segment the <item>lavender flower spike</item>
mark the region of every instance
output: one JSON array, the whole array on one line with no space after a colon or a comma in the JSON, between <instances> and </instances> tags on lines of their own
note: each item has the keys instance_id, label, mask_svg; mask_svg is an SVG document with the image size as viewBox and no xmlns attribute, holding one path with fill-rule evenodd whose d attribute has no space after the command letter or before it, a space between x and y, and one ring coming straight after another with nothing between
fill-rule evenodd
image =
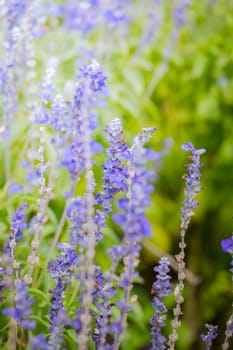
<instances>
[{"instance_id":1,"label":"lavender flower spike","mask_svg":"<svg viewBox=\"0 0 233 350\"><path fill-rule=\"evenodd\" d=\"M182 214L181 227L180 236L181 234L181 239L179 244L180 250L178 262L178 282L176 287L174 291L174 295L176 303L176 305L173 310L172 331L170 335L168 344L169 346L168 350L174 350L176 341L178 337L177 330L181 324L179 318L182 313L181 306L184 300L182 293L184 288L185 270L185 245L186 247L185 239L185 235L192 216L194 215L194 209L199 205L195 197L201 191L200 180L201 175L200 170L201 166L200 157L205 151L205 149L195 149L191 142L187 142L181 147L185 151L191 151L192 155L190 156L191 162L187 167L188 173L184 177L186 183L186 187L184 191L185 195L185 199L183 202Z\"/></svg>"},{"instance_id":2,"label":"lavender flower spike","mask_svg":"<svg viewBox=\"0 0 233 350\"><path fill-rule=\"evenodd\" d=\"M196 194L201 191L200 183L200 179L201 175L200 170L201 166L200 159L200 155L204 154L206 149L195 149L191 142L187 142L181 147L185 151L191 151L192 153L190 158L192 161L188 166L188 174L184 176L186 184L186 188L184 192L186 197L183 203L182 214L182 224L184 229L186 229L189 223L190 219L194 214L193 210L198 206L198 202L195 199Z\"/></svg>"},{"instance_id":3,"label":"lavender flower spike","mask_svg":"<svg viewBox=\"0 0 233 350\"><path fill-rule=\"evenodd\" d=\"M33 304L33 300L30 296L25 283L19 280L18 279L15 283L16 294L15 299L15 307L12 307L4 309L3 312L4 314L14 318L24 329L32 329L34 328L36 324L34 320L30 320L29 317L30 317L32 313L31 306Z\"/></svg>"},{"instance_id":4,"label":"lavender flower spike","mask_svg":"<svg viewBox=\"0 0 233 350\"><path fill-rule=\"evenodd\" d=\"M112 210L112 203L116 194L120 192L127 192L128 188L127 180L129 176L128 172L128 168L125 162L131 158L130 150L124 139L121 121L117 117L109 125L105 127L105 131L107 135L109 143L109 147L107 150L108 159L103 166L104 171L103 184L103 191L98 193L95 199L97 204L102 204L102 211L98 210L96 211L95 222L97 225L99 230L106 225L106 220L108 215Z\"/></svg>"},{"instance_id":5,"label":"lavender flower spike","mask_svg":"<svg viewBox=\"0 0 233 350\"><path fill-rule=\"evenodd\" d=\"M164 296L165 298L169 294L172 288L170 281L170 277L171 278L168 274L170 270L169 267L170 262L167 257L162 257L159 261L159 265L153 269L158 273L156 280L153 284L152 289L152 293L156 294L153 298L152 304L155 311L153 316L150 321L152 328L151 327L152 343L151 350L161 350L165 349L165 345L166 339L161 333L161 328L165 326L164 322L166 318L167 309L162 300Z\"/></svg>"},{"instance_id":6,"label":"lavender flower spike","mask_svg":"<svg viewBox=\"0 0 233 350\"><path fill-rule=\"evenodd\" d=\"M17 242L21 239L22 239L23 233L23 229L27 227L27 225L25 221L25 209L28 205L28 203L24 202L22 202L19 207L15 212L12 217L11 234L7 242L5 247L5 251L10 253L10 251L14 248L15 248Z\"/></svg>"},{"instance_id":7,"label":"lavender flower spike","mask_svg":"<svg viewBox=\"0 0 233 350\"><path fill-rule=\"evenodd\" d=\"M210 350L211 344L212 346L212 342L217 336L217 330L218 326L214 326L210 324L205 324L205 325L208 330L207 335L203 334L200 336L202 340L206 343L206 350Z\"/></svg>"},{"instance_id":8,"label":"lavender flower spike","mask_svg":"<svg viewBox=\"0 0 233 350\"><path fill-rule=\"evenodd\" d=\"M154 190L153 186L149 182L155 173L147 170L146 165L148 160L153 160L154 154L149 148L145 148L144 145L151 137L151 133L155 132L155 128L146 128L137 136L136 136L130 149L131 153L131 157L128 162L128 188L126 198L120 198L118 202L119 209L124 213L114 215L113 220L123 228L124 233L124 237L122 246L125 251L125 256L123 256L123 251L121 247L120 254L123 258L124 268L121 273L118 285L122 288L124 293L123 298L119 301L117 305L120 310L120 318L119 322L115 323L114 332L114 339L113 350L119 349L123 334L127 321L127 316L130 309L130 293L133 281L136 275L135 268L137 265L140 252L140 244L143 238L151 235L151 227L145 215L145 208L150 205L150 195ZM113 255L120 251L111 249L111 257L114 265L118 258Z\"/></svg>"},{"instance_id":9,"label":"lavender flower spike","mask_svg":"<svg viewBox=\"0 0 233 350\"><path fill-rule=\"evenodd\" d=\"M45 337L43 335L39 334L40 335L34 336L31 335L29 340L30 344L30 350L39 350L37 349L44 350L48 350L48 348Z\"/></svg>"}]
</instances>

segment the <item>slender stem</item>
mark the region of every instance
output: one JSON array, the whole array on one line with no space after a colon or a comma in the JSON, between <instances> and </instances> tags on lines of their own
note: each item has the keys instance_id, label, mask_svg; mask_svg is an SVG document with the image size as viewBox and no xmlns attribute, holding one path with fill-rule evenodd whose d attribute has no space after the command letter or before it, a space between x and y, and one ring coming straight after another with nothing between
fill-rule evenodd
<instances>
[{"instance_id":1,"label":"slender stem","mask_svg":"<svg viewBox=\"0 0 233 350\"><path fill-rule=\"evenodd\" d=\"M83 276L84 288L85 288L82 302L82 306L83 310L80 318L82 326L82 330L79 335L78 340L79 350L88 350L88 335L89 327L91 320L90 308L92 301L92 293L94 288L95 282L94 276L95 268L94 262L95 252L95 246L96 240L95 235L96 229L94 221L94 178L92 170L91 138L90 124L90 106L89 97L90 91L88 86L86 86L86 93L84 102L83 117L84 140L85 159L86 189L86 208L87 220L86 224L87 234L87 247L86 254L82 257L84 258L82 266L80 266L81 272Z\"/></svg>"},{"instance_id":2,"label":"slender stem","mask_svg":"<svg viewBox=\"0 0 233 350\"><path fill-rule=\"evenodd\" d=\"M14 168L12 172L12 179L14 179L17 173L20 166L20 161L21 163L24 154L27 149L29 144L31 140L31 138L33 134L34 126L31 126L29 129L25 139L25 141L18 154L18 156L15 162L14 163Z\"/></svg>"},{"instance_id":3,"label":"slender stem","mask_svg":"<svg viewBox=\"0 0 233 350\"><path fill-rule=\"evenodd\" d=\"M147 251L148 251L155 256L159 258L165 256L169 259L170 264L171 268L175 271L178 271L178 263L177 261L172 255L168 254L162 250L158 247L154 245L147 240L143 240L142 244ZM200 284L201 280L201 278L193 273L190 269L186 268L185 270L186 280L192 285L196 285Z\"/></svg>"},{"instance_id":4,"label":"slender stem","mask_svg":"<svg viewBox=\"0 0 233 350\"><path fill-rule=\"evenodd\" d=\"M63 229L66 219L66 211L68 204L67 202L64 209L59 223L55 234L49 249L46 260L45 259L44 267L46 268L50 259L51 259L52 254L60 237L60 235ZM38 287L40 284L42 280L43 274L44 276L45 269L42 269L39 277L37 280L36 286L34 287Z\"/></svg>"},{"instance_id":5,"label":"slender stem","mask_svg":"<svg viewBox=\"0 0 233 350\"><path fill-rule=\"evenodd\" d=\"M91 321L91 317L89 309L92 302L92 293L94 288L95 282L94 275L95 267L94 263L95 249L95 225L93 220L94 212L94 208L93 204L94 202L93 189L87 185L87 225L88 245L85 259L84 264L85 262L85 268L86 272L83 278L86 278L86 291L83 297L82 305L83 309L84 309L80 318L82 325L82 331L79 337L79 346L80 350L88 349L88 331L89 325ZM87 179L87 183L89 182Z\"/></svg>"},{"instance_id":6,"label":"slender stem","mask_svg":"<svg viewBox=\"0 0 233 350\"><path fill-rule=\"evenodd\" d=\"M232 337L233 331L232 332L233 326L233 314L232 314L227 322L226 327L224 343L222 344L222 348L223 350L227 350L229 347L229 339Z\"/></svg>"},{"instance_id":7,"label":"slender stem","mask_svg":"<svg viewBox=\"0 0 233 350\"><path fill-rule=\"evenodd\" d=\"M45 167L44 169L45 164L44 160L45 138L45 128L41 126L40 131L41 135L40 136L40 146L38 152L38 157L40 168L40 175L39 182L40 186L39 191L40 196L37 202L39 208L36 217L36 221L34 226L35 232L34 238L31 243L31 254L29 255L27 260L30 265L28 273L24 276L24 280L26 284L31 284L33 280L32 279L32 275L35 267L38 263L39 259L38 255L38 251L41 237L44 225L47 219L46 214L45 216L47 206L52 194L52 188L53 188L56 175L56 172L51 172L50 180L51 180L50 187L46 186L45 177Z\"/></svg>"},{"instance_id":8,"label":"slender stem","mask_svg":"<svg viewBox=\"0 0 233 350\"><path fill-rule=\"evenodd\" d=\"M166 73L167 69L167 63L165 60L159 67L155 68L154 73L152 76L152 79L151 79L145 95L149 98L150 98L156 86L159 82L165 73Z\"/></svg>"},{"instance_id":9,"label":"slender stem","mask_svg":"<svg viewBox=\"0 0 233 350\"><path fill-rule=\"evenodd\" d=\"M125 305L128 305L129 303L130 295L130 291L132 288L132 277L134 269L131 265L130 268L128 270L128 274L131 278L130 277L130 282L127 287L124 291L124 301ZM114 341L114 343L113 350L118 350L120 346L123 337L123 333L120 333L118 332ZM123 331L126 327L128 313L125 310L124 312L122 311L120 320L120 324Z\"/></svg>"},{"instance_id":10,"label":"slender stem","mask_svg":"<svg viewBox=\"0 0 233 350\"><path fill-rule=\"evenodd\" d=\"M5 281L9 291L8 298L9 306L12 308L16 307L15 306L15 292L14 275L13 277L14 271L12 265L12 260L10 256L6 254L6 256L4 253L3 257L5 261L7 267L6 270L6 279ZM8 345L7 349L10 350L16 350L17 332L17 324L16 320L12 317L11 316L10 321L8 333Z\"/></svg>"},{"instance_id":11,"label":"slender stem","mask_svg":"<svg viewBox=\"0 0 233 350\"><path fill-rule=\"evenodd\" d=\"M11 318L10 323L9 334L8 349L11 350L16 350L17 331L17 323L15 319L13 318Z\"/></svg>"},{"instance_id":12,"label":"slender stem","mask_svg":"<svg viewBox=\"0 0 233 350\"><path fill-rule=\"evenodd\" d=\"M130 266L127 266L127 261L125 261L125 272L128 274L129 278L129 282L124 290L124 301L125 305L129 305L130 291L132 287L132 278L134 266L133 267L131 263ZM127 197L129 201L128 204L128 212L130 213L132 205L132 181L134 174L133 170L131 168L131 161L129 161L128 164L129 173L128 184L128 190ZM115 336L113 348L113 350L118 350L120 346L123 336L122 332L117 332ZM127 311L122 311L121 314L120 320L120 324L123 331L126 327L127 319ZM126 228L128 223L129 226L129 216L127 216L127 221ZM132 153L133 148L132 146L131 151ZM126 244L128 245L127 241ZM130 255L129 258L131 258ZM127 259L127 257L124 258Z\"/></svg>"},{"instance_id":13,"label":"slender stem","mask_svg":"<svg viewBox=\"0 0 233 350\"><path fill-rule=\"evenodd\" d=\"M68 202L64 209L58 226L54 237L52 243L51 243L49 251L47 256L46 263L45 262L46 266L51 257L52 253L54 250L56 246L58 241L63 228L66 220L66 212L68 204Z\"/></svg>"},{"instance_id":14,"label":"slender stem","mask_svg":"<svg viewBox=\"0 0 233 350\"><path fill-rule=\"evenodd\" d=\"M181 226L181 240L179 245L180 247L180 251L178 259L177 257L178 267L178 282L174 291L174 295L176 303L176 305L173 309L172 331L172 332L169 337L168 344L168 349L170 350L174 350L175 348L175 344L178 338L177 331L181 324L179 320L180 315L182 314L181 308L182 302L183 304L184 299L183 295L182 295L184 287L185 271L185 264L184 260L185 256L185 252L184 250L186 245L184 240L185 236L186 228L187 230L188 223L186 223L185 227Z\"/></svg>"},{"instance_id":15,"label":"slender stem","mask_svg":"<svg viewBox=\"0 0 233 350\"><path fill-rule=\"evenodd\" d=\"M10 182L10 138L7 137L5 140L5 156L4 161L5 175L6 181L4 182Z\"/></svg>"},{"instance_id":16,"label":"slender stem","mask_svg":"<svg viewBox=\"0 0 233 350\"><path fill-rule=\"evenodd\" d=\"M72 305L72 304L76 298L77 295L80 287L80 283L77 281L75 282L77 282L72 295L70 299L69 300L69 304Z\"/></svg>"}]
</instances>

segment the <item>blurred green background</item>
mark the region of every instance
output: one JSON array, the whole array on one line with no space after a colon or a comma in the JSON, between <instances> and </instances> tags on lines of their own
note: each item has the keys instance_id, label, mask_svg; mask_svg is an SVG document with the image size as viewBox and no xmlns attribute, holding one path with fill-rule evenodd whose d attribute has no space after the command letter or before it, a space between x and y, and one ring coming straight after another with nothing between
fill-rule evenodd
<instances>
[{"instance_id":1,"label":"blurred green background","mask_svg":"<svg viewBox=\"0 0 233 350\"><path fill-rule=\"evenodd\" d=\"M183 323L177 347L179 349L205 349L198 335L204 331L204 323L219 324L219 336L212 349L219 349L224 336L225 321L230 317L232 296L231 277L228 271L231 258L221 251L220 241L232 233L233 197L233 55L231 36L233 31L233 2L225 0L198 0L192 2L185 14L187 21L181 28L177 28L177 39L173 40L170 33L175 29L172 14L175 5L166 0L162 2L164 18L159 28L151 26L155 33L150 42L139 47L139 41L148 19L139 11L129 24L128 30L125 34L118 30L107 31L104 26L83 39L79 33L62 29L60 19L49 19L46 24L47 31L46 36L35 40L36 57L38 70L37 82L41 80L49 57L56 55L60 61L56 81L58 88L62 93L66 81L75 82L76 69L74 60L82 60L82 44L96 51L96 57L108 78L109 93L105 109L100 110L100 127L96 134L97 139L106 144L102 131L105 124L116 117L121 117L127 140L131 140L143 127L154 126L158 129L150 144L152 148L159 151L164 149L164 139L171 147L165 152L158 170L158 178L155 182L156 190L153 196L153 204L148 210L148 215L153 227L153 236L143 243L140 267L140 273L145 283L135 285L135 291L138 295L138 301L129 319L129 328L121 349L147 350L150 339L148 319L153 315L150 291L154 278L153 267L162 254L175 255L178 251L181 206L183 197L185 165L188 161L187 156L180 148L185 141L190 141L198 148L205 148L206 152L202 159L203 165L201 182L204 189L199 196L200 205L187 233L187 267L193 274L186 283ZM58 183L56 195L50 206L50 214L55 217L53 226L59 218L65 201L61 200ZM19 134L25 135L27 127L16 125L11 148L12 160L17 153L20 143ZM50 224L47 235L47 244L51 238L53 230ZM105 154L98 156L98 162L103 162L105 158ZM172 308L173 303L172 298L167 300L168 307ZM99 249L105 250L108 244L102 243ZM26 107L20 107L19 115L23 113ZM172 277L176 281L176 272L172 271ZM149 10L151 1L146 1L146 5ZM170 55L166 58L164 54L170 50ZM20 174L16 172L15 182ZM12 171L16 167L13 160ZM101 262L101 250L98 255ZM4 177L0 180L4 185ZM2 209L2 216L6 215Z\"/></svg>"}]
</instances>

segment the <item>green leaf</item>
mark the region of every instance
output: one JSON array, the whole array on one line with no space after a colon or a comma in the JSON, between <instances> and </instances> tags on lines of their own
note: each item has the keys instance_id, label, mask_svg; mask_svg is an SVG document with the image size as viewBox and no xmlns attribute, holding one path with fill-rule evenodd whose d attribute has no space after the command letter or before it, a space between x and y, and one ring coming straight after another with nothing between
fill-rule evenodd
<instances>
[{"instance_id":1,"label":"green leaf","mask_svg":"<svg viewBox=\"0 0 233 350\"><path fill-rule=\"evenodd\" d=\"M29 317L31 318L30 319L38 321L39 323L46 327L47 330L50 326L49 322L44 320L38 316L37 315L33 315Z\"/></svg>"},{"instance_id":2,"label":"green leaf","mask_svg":"<svg viewBox=\"0 0 233 350\"><path fill-rule=\"evenodd\" d=\"M133 308L131 312L129 314L129 319L137 325L137 327L143 331L147 330L146 329L146 326L144 320L144 310L142 306L139 302L136 302L133 306Z\"/></svg>"},{"instance_id":3,"label":"green leaf","mask_svg":"<svg viewBox=\"0 0 233 350\"><path fill-rule=\"evenodd\" d=\"M91 311L98 315L99 314L99 310L97 308L94 304L91 304L90 307Z\"/></svg>"},{"instance_id":4,"label":"green leaf","mask_svg":"<svg viewBox=\"0 0 233 350\"><path fill-rule=\"evenodd\" d=\"M77 348L77 335L74 329L65 329L63 333L66 340L71 347L76 350Z\"/></svg>"},{"instance_id":5,"label":"green leaf","mask_svg":"<svg viewBox=\"0 0 233 350\"><path fill-rule=\"evenodd\" d=\"M133 66L134 67L126 67L128 68L124 70L122 74L124 79L128 84L133 91L137 94L142 94L145 88L145 83L144 79L143 72Z\"/></svg>"},{"instance_id":6,"label":"green leaf","mask_svg":"<svg viewBox=\"0 0 233 350\"><path fill-rule=\"evenodd\" d=\"M49 299L48 299L46 294L42 291L38 289L34 288L29 288L29 291L31 295L44 301L46 305L49 305L50 303Z\"/></svg>"}]
</instances>

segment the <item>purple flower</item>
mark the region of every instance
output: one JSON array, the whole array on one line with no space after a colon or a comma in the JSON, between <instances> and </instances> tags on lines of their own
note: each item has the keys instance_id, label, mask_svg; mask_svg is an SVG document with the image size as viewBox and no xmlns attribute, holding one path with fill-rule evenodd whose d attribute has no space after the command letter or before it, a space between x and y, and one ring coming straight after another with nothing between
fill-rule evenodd
<instances>
[{"instance_id":1,"label":"purple flower","mask_svg":"<svg viewBox=\"0 0 233 350\"><path fill-rule=\"evenodd\" d=\"M102 20L110 26L120 26L122 27L124 23L129 21L130 17L127 13L131 1L115 0L116 1L105 2L98 0L88 0L80 3L74 0L68 0L63 4L52 4L51 6L47 6L47 12L51 15L55 17L61 17L63 21L63 24L66 29L79 31L82 35L86 36L93 32L100 25Z\"/></svg>"},{"instance_id":2,"label":"purple flower","mask_svg":"<svg viewBox=\"0 0 233 350\"><path fill-rule=\"evenodd\" d=\"M10 192L14 193L22 191L24 187L22 187L24 186L17 183L13 182L10 184L10 189L9 187Z\"/></svg>"},{"instance_id":3,"label":"purple flower","mask_svg":"<svg viewBox=\"0 0 233 350\"><path fill-rule=\"evenodd\" d=\"M151 350L162 350L166 348L165 343L166 345L166 338L162 335L161 330L161 328L165 326L163 315L167 310L164 305L162 301L158 298L154 296L152 304L153 307L156 311L150 321L152 327L151 328L152 341L151 342Z\"/></svg>"},{"instance_id":4,"label":"purple flower","mask_svg":"<svg viewBox=\"0 0 233 350\"><path fill-rule=\"evenodd\" d=\"M91 138L94 130L98 126L97 115L91 111L97 104L98 100L105 92L106 86L105 82L107 77L103 75L101 68L97 62L94 59L91 64L81 67L78 76L79 82L76 89L73 102L70 106L70 116L69 118L70 122L66 124L65 129L66 139L68 142L64 150L64 157L61 164L69 169L72 181L76 180L84 170L87 158L92 157L95 152L99 150L96 146L96 142L93 142ZM64 115L64 106L62 112Z\"/></svg>"},{"instance_id":5,"label":"purple flower","mask_svg":"<svg viewBox=\"0 0 233 350\"><path fill-rule=\"evenodd\" d=\"M101 68L97 61L93 59L91 64L80 67L80 71L77 77L77 78L81 80L83 79L87 81L89 81L89 88L94 92L100 92L105 90L106 86L105 81L106 83L107 76L103 75L102 69Z\"/></svg>"},{"instance_id":6,"label":"purple flower","mask_svg":"<svg viewBox=\"0 0 233 350\"><path fill-rule=\"evenodd\" d=\"M179 28L185 25L187 21L185 15L186 10L188 7L190 3L190 0L180 0L177 6L174 11L173 15L175 22L176 26Z\"/></svg>"},{"instance_id":7,"label":"purple flower","mask_svg":"<svg viewBox=\"0 0 233 350\"><path fill-rule=\"evenodd\" d=\"M230 238L225 239L221 241L222 250L225 252L227 252L231 254L233 257L233 234L232 232L232 237Z\"/></svg>"},{"instance_id":8,"label":"purple flower","mask_svg":"<svg viewBox=\"0 0 233 350\"><path fill-rule=\"evenodd\" d=\"M184 177L186 183L186 187L184 191L185 195L185 200L183 201L182 216L182 222L184 227L186 228L189 222L191 217L193 214L193 210L198 206L198 202L195 198L197 193L201 191L200 180L201 174L200 170L201 166L200 157L204 152L205 154L205 149L195 149L191 142L187 142L181 147L185 151L191 151L192 153L190 158L192 162L187 166L188 172Z\"/></svg>"},{"instance_id":9,"label":"purple flower","mask_svg":"<svg viewBox=\"0 0 233 350\"><path fill-rule=\"evenodd\" d=\"M55 263L49 262L49 271L53 279L57 281L57 283L54 289L50 290L50 293L52 297L49 313L50 315L50 319L51 329L50 327L51 334L58 328L56 327L61 327L65 324L62 322L69 323L68 319L66 315L63 303L62 296L64 289L70 282L72 276L74 272L74 268L77 263L77 255L75 249L68 243L58 244L58 246L61 252L57 259Z\"/></svg>"},{"instance_id":10,"label":"purple flower","mask_svg":"<svg viewBox=\"0 0 233 350\"><path fill-rule=\"evenodd\" d=\"M64 5L60 5L60 15L63 17L64 25L66 28L79 31L84 35L87 35L95 29L99 22L99 9L100 5L98 0L88 0L83 3L79 3L74 0L68 0Z\"/></svg>"},{"instance_id":11,"label":"purple flower","mask_svg":"<svg viewBox=\"0 0 233 350\"><path fill-rule=\"evenodd\" d=\"M93 302L98 310L98 316L93 315L96 322L93 337L93 341L95 342L97 349L101 350L105 350L107 334L109 333L109 324L111 316L113 303L112 305L111 301L116 292L116 288L113 287L108 278L104 277L99 267L96 266L95 271L95 288L93 292Z\"/></svg>"},{"instance_id":12,"label":"purple flower","mask_svg":"<svg viewBox=\"0 0 233 350\"><path fill-rule=\"evenodd\" d=\"M108 160L103 166L104 171L103 182L103 191L98 193L96 196L96 204L102 204L102 210L97 210L95 218L95 222L99 230L104 227L106 222L107 216L112 210L112 203L116 194L120 192L126 192L128 188L127 180L129 175L127 166L126 161L131 158L130 151L124 139L123 134L122 127L121 123L119 119L114 119L110 124L110 125L105 128L105 132L107 133L110 146L107 150Z\"/></svg>"},{"instance_id":13,"label":"purple flower","mask_svg":"<svg viewBox=\"0 0 233 350\"><path fill-rule=\"evenodd\" d=\"M121 28L121 30L124 29L126 23L132 20L132 16L129 15L129 10L136 4L133 4L131 0L116 0L114 1L110 1L107 5L103 13L104 18L109 26L112 27L117 27L117 26Z\"/></svg>"},{"instance_id":14,"label":"purple flower","mask_svg":"<svg viewBox=\"0 0 233 350\"><path fill-rule=\"evenodd\" d=\"M3 266L2 268L2 260L0 257L0 303L4 300L3 293L6 288L6 283L4 279L4 275L6 274L6 270Z\"/></svg>"},{"instance_id":15,"label":"purple flower","mask_svg":"<svg viewBox=\"0 0 233 350\"><path fill-rule=\"evenodd\" d=\"M11 234L5 246L5 251L9 253L11 249L11 243L14 239L15 242L12 247L12 249L14 249L16 242L22 238L23 234L23 228L24 230L27 226L27 224L25 221L25 209L28 205L28 203L23 203L25 202L21 203L19 207L13 215L11 221L12 221L11 228Z\"/></svg>"},{"instance_id":16,"label":"purple flower","mask_svg":"<svg viewBox=\"0 0 233 350\"><path fill-rule=\"evenodd\" d=\"M123 328L121 323L118 321L113 322L110 326L109 329L113 334L116 333L122 334L124 332L124 328Z\"/></svg>"},{"instance_id":17,"label":"purple flower","mask_svg":"<svg viewBox=\"0 0 233 350\"><path fill-rule=\"evenodd\" d=\"M118 0L113 2L114 6L107 8L106 9L103 13L104 18L109 25L109 26L113 27L118 26L123 26L124 23L129 22L131 18L127 13L127 11L131 1L128 1Z\"/></svg>"},{"instance_id":18,"label":"purple flower","mask_svg":"<svg viewBox=\"0 0 233 350\"><path fill-rule=\"evenodd\" d=\"M207 334L201 334L201 338L206 344L206 350L209 350L212 344L212 342L217 336L217 330L218 326L216 326L209 324L205 324L205 325L208 330Z\"/></svg>"},{"instance_id":19,"label":"purple flower","mask_svg":"<svg viewBox=\"0 0 233 350\"><path fill-rule=\"evenodd\" d=\"M29 340L30 346L30 350L48 350L48 348L46 340L44 336L40 334L36 336L30 336Z\"/></svg>"},{"instance_id":20,"label":"purple flower","mask_svg":"<svg viewBox=\"0 0 233 350\"><path fill-rule=\"evenodd\" d=\"M86 239L87 241L86 228L87 216L86 203L85 196L84 198L80 197L75 197L72 202L67 208L67 217L69 218L72 225L70 229L71 231L71 242L75 244L75 245L78 244L83 247L86 247L87 244Z\"/></svg>"},{"instance_id":21,"label":"purple flower","mask_svg":"<svg viewBox=\"0 0 233 350\"><path fill-rule=\"evenodd\" d=\"M12 217L12 221L11 230L15 232L16 237L21 238L22 236L22 230L27 227L27 223L25 221L25 214L24 212L26 207L28 207L28 203L24 202L20 204L20 206Z\"/></svg>"},{"instance_id":22,"label":"purple flower","mask_svg":"<svg viewBox=\"0 0 233 350\"><path fill-rule=\"evenodd\" d=\"M9 308L4 309L3 312L4 314L14 318L24 329L32 329L35 327L36 323L34 320L30 320L29 317L30 317L32 313L31 306L33 304L33 300L30 296L28 292L27 287L25 283L19 280L18 279L15 283L15 307Z\"/></svg>"},{"instance_id":23,"label":"purple flower","mask_svg":"<svg viewBox=\"0 0 233 350\"><path fill-rule=\"evenodd\" d=\"M171 286L169 273L170 271L169 265L170 265L169 261L167 257L162 257L159 261L159 265L155 267L154 266L154 271L157 272L157 276L156 280L153 284L152 288L154 293L160 297L164 297L168 295L170 292L172 288Z\"/></svg>"},{"instance_id":24,"label":"purple flower","mask_svg":"<svg viewBox=\"0 0 233 350\"><path fill-rule=\"evenodd\" d=\"M45 75L40 85L41 92L40 93L41 98L43 103L45 104L53 100L53 95L56 90L54 83L54 78L55 74L58 64L58 60L55 58L51 58L48 64Z\"/></svg>"},{"instance_id":25,"label":"purple flower","mask_svg":"<svg viewBox=\"0 0 233 350\"><path fill-rule=\"evenodd\" d=\"M191 142L187 142L182 145L182 150L186 151L190 151L194 154L198 154L200 155L204 153L205 153L206 150L204 149L195 149L195 148Z\"/></svg>"},{"instance_id":26,"label":"purple flower","mask_svg":"<svg viewBox=\"0 0 233 350\"><path fill-rule=\"evenodd\" d=\"M229 253L230 254L232 259L231 262L231 267L230 272L233 274L233 232L231 238L227 238L227 239L221 241L222 250L225 252ZM233 275L232 277L233 280Z\"/></svg>"},{"instance_id":27,"label":"purple flower","mask_svg":"<svg viewBox=\"0 0 233 350\"><path fill-rule=\"evenodd\" d=\"M70 243L62 243L57 245L60 250L60 254L57 258L55 263L49 262L49 271L52 277L56 282L56 287L49 291L51 295L51 302L49 311L50 319L50 336L48 342L48 349L59 350L63 341L62 331L65 325L71 325L72 323L68 316L64 307L63 300L63 295L65 287L69 284L74 273L75 267L78 262L78 260L75 248L72 247Z\"/></svg>"},{"instance_id":28,"label":"purple flower","mask_svg":"<svg viewBox=\"0 0 233 350\"><path fill-rule=\"evenodd\" d=\"M129 176L131 176L130 183L130 194L129 192L130 199L119 200L119 208L124 210L124 214L116 214L112 217L116 223L122 224L124 230L126 242L140 242L142 238L150 236L151 232L151 227L145 215L145 209L150 203L150 195L154 189L152 185L148 183L154 174L146 169L145 165L147 161L154 158L154 153L143 147L143 144L149 140L151 136L151 133L155 131L155 128L145 128L142 133L135 138L131 151L130 161Z\"/></svg>"},{"instance_id":29,"label":"purple flower","mask_svg":"<svg viewBox=\"0 0 233 350\"><path fill-rule=\"evenodd\" d=\"M72 275L73 271L72 266L76 265L77 263L77 256L75 248L74 248L68 243L60 243L62 244L58 244L58 249L59 248L61 252L57 259L56 263L49 262L49 270L51 275L53 279L62 279L63 283L67 283L70 279Z\"/></svg>"},{"instance_id":30,"label":"purple flower","mask_svg":"<svg viewBox=\"0 0 233 350\"><path fill-rule=\"evenodd\" d=\"M21 17L25 14L28 6L30 2L30 0L9 0L7 3L7 10L6 17L9 23L12 27L17 25L18 21L20 21Z\"/></svg>"},{"instance_id":31,"label":"purple flower","mask_svg":"<svg viewBox=\"0 0 233 350\"><path fill-rule=\"evenodd\" d=\"M186 248L185 237L186 231L190 222L191 218L194 214L194 209L199 205L195 198L198 193L201 189L200 184L200 180L201 174L200 170L201 166L200 157L205 151L204 149L195 149L191 142L187 142L181 147L185 151L190 151L193 153L189 158L191 159L191 163L187 165L188 173L184 177L186 184L186 186L184 191L185 195L185 199L183 202L182 212L181 227L180 236L181 234L181 239L179 244L180 250L179 258L178 263L178 281L174 293L176 304L173 310L172 331L169 337L168 343L169 347L173 349L178 338L177 331L181 324L179 318L182 313L181 309L181 305L184 299L182 294L184 289L185 267L184 259L185 255L185 246Z\"/></svg>"},{"instance_id":32,"label":"purple flower","mask_svg":"<svg viewBox=\"0 0 233 350\"><path fill-rule=\"evenodd\" d=\"M161 5L161 0L154 0L149 7L147 13L148 18L145 24L143 32L141 36L140 42L138 46L139 48L140 49L146 45L146 44L150 44L156 34L157 37L157 35L163 20L163 15ZM138 55L139 51L137 51Z\"/></svg>"},{"instance_id":33,"label":"purple flower","mask_svg":"<svg viewBox=\"0 0 233 350\"><path fill-rule=\"evenodd\" d=\"M6 68L4 67L0 67L0 93L3 93L5 90L6 84L7 86L8 78L8 72Z\"/></svg>"},{"instance_id":34,"label":"purple flower","mask_svg":"<svg viewBox=\"0 0 233 350\"><path fill-rule=\"evenodd\" d=\"M152 328L151 327L152 341L152 345L151 350L161 350L165 349L166 338L161 334L161 328L165 326L164 320L166 319L166 315L167 309L162 300L164 297L168 296L172 289L169 273L170 271L169 265L170 265L169 261L167 257L162 257L159 261L159 265L154 268L154 270L157 274L156 280L153 284L152 289L152 293L155 294L152 301L152 305L155 310L154 314L150 321Z\"/></svg>"},{"instance_id":35,"label":"purple flower","mask_svg":"<svg viewBox=\"0 0 233 350\"><path fill-rule=\"evenodd\" d=\"M51 61L45 76L42 82L42 90L41 92L42 102L46 103L52 101L50 109L41 108L37 113L37 121L40 123L45 123L49 125L56 131L56 135L51 139L51 143L57 148L57 163L68 169L71 179L71 188L70 193L72 194L74 186L79 179L80 175L84 172L87 162L92 162L93 154L101 150L100 144L93 140L93 131L98 127L98 115L92 110L99 105L100 98L106 94L106 77L103 73L101 68L97 61L93 59L90 64L83 65L79 70L77 77L78 81L75 87L74 97L72 102L66 101L62 95L56 95L53 99L53 94L55 90L53 80L55 69L57 62Z\"/></svg>"},{"instance_id":36,"label":"purple flower","mask_svg":"<svg viewBox=\"0 0 233 350\"><path fill-rule=\"evenodd\" d=\"M57 131L62 131L63 129L63 132L67 130L68 131L70 126L69 113L68 105L63 96L61 95L56 95L53 100L51 107L50 113L49 124Z\"/></svg>"},{"instance_id":37,"label":"purple flower","mask_svg":"<svg viewBox=\"0 0 233 350\"><path fill-rule=\"evenodd\" d=\"M113 218L116 222L120 223L124 233L123 246L124 244L126 254L123 258L124 267L119 279L118 284L123 290L123 297L120 301L120 325L123 330L125 327L129 304L129 296L133 280L136 276L135 269L140 250L140 243L143 238L151 235L151 227L145 215L145 210L146 206L150 205L150 195L153 190L153 186L149 185L149 181L152 177L153 173L146 169L146 163L155 155L144 147L144 143L150 139L151 133L155 131L155 128L145 128L134 140L128 159L128 188L126 200L120 200L119 205L123 210L122 214L114 215ZM114 348L118 348L122 336L120 332L116 332L114 335ZM111 250L111 256L114 263L112 269L116 270L116 265L119 261L118 257L113 255L118 252L116 250Z\"/></svg>"}]
</instances>

